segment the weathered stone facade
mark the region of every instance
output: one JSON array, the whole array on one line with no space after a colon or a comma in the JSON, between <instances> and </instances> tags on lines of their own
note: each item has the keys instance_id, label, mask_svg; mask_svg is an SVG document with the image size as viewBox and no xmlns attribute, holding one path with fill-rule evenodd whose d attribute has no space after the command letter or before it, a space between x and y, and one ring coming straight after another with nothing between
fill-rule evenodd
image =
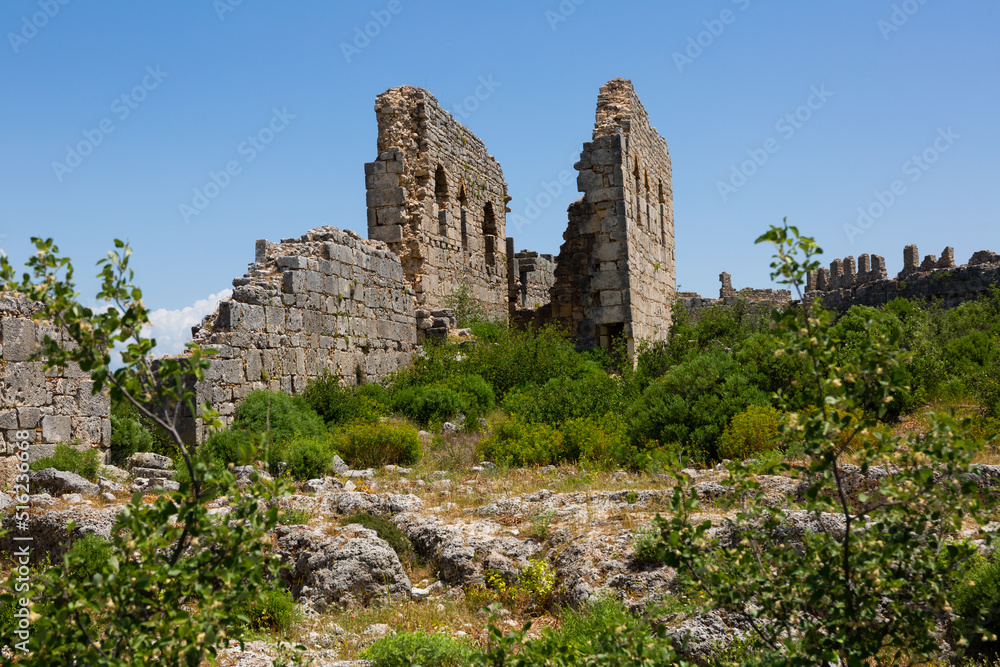
<instances>
[{"instance_id":1,"label":"weathered stone facade","mask_svg":"<svg viewBox=\"0 0 1000 667\"><path fill-rule=\"evenodd\" d=\"M0 345L2 401L0 408L0 488L8 488L13 480L16 432L27 431L34 435L28 450L30 461L51 455L59 443L70 444L82 449L101 448L102 460L110 441L110 402L106 392L93 395L91 378L74 364L64 369L45 371L41 362L28 360L47 335L60 342L62 333L58 326L39 324L31 319L35 308L31 301L15 293L0 293Z\"/></svg>"},{"instance_id":2,"label":"weathered stone facade","mask_svg":"<svg viewBox=\"0 0 1000 667\"><path fill-rule=\"evenodd\" d=\"M378 160L365 165L369 238L384 241L401 260L407 280L416 293L418 307L431 310L446 308L448 298L464 284L494 317L506 318L508 297L505 219L509 197L501 168L478 137L451 117L426 90L399 86L378 96L375 107L378 120Z\"/></svg>"},{"instance_id":3,"label":"weathered stone facade","mask_svg":"<svg viewBox=\"0 0 1000 667\"><path fill-rule=\"evenodd\" d=\"M967 265L955 266L954 248L946 247L940 258L935 255L927 255L921 262L917 246L909 245L904 248L903 268L895 279L888 279L884 257L862 254L856 266L854 257L834 260L828 269L822 268L808 278L806 298L811 299L820 297L827 308L843 312L854 305L881 306L897 298L938 301L947 308L978 297L995 285L1000 286L1000 255L986 250L975 253Z\"/></svg>"},{"instance_id":4,"label":"weathered stone facade","mask_svg":"<svg viewBox=\"0 0 1000 667\"><path fill-rule=\"evenodd\" d=\"M585 196L569 207L569 225L556 263L550 317L569 327L580 347L610 346L612 338L623 335L633 348L637 340L665 340L676 288L671 164L666 142L649 124L648 115L629 81L616 78L600 89L593 140L585 144L578 164L578 188Z\"/></svg>"},{"instance_id":5,"label":"weathered stone facade","mask_svg":"<svg viewBox=\"0 0 1000 667\"><path fill-rule=\"evenodd\" d=\"M532 310L540 308L551 301L551 290L555 282L554 272L556 265L553 255L524 250L514 253L514 239L508 237L507 242L509 269L508 273L510 289L509 298L511 313L515 314L517 310L526 309Z\"/></svg>"},{"instance_id":6,"label":"weathered stone facade","mask_svg":"<svg viewBox=\"0 0 1000 667\"><path fill-rule=\"evenodd\" d=\"M197 390L199 405L209 400L227 423L238 403L253 390L265 388L292 393L302 392L307 382L327 370L349 384L377 381L408 364L416 345L417 326L413 292L406 281L401 261L380 242L365 241L352 232L323 226L295 239L285 239L280 243L258 240L255 260L244 277L233 280L234 292L194 333L194 342L218 350ZM188 438L202 440L201 423L188 426Z\"/></svg>"}]
</instances>

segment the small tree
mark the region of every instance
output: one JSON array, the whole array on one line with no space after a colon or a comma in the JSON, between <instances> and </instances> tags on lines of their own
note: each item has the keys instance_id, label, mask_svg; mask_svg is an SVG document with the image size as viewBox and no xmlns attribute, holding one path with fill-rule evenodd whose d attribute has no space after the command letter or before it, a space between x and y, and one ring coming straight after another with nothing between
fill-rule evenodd
<instances>
[{"instance_id":1,"label":"small tree","mask_svg":"<svg viewBox=\"0 0 1000 667\"><path fill-rule=\"evenodd\" d=\"M951 568L975 555L975 546L955 538L965 519L980 515L984 502L967 474L978 445L964 435L969 424L950 416L932 415L928 434L905 440L876 429L891 404L910 391L900 381L905 355L892 342L893 333L874 329L846 356L830 333L831 316L818 305L803 301L802 307L774 313L782 344L775 353L808 360L809 371L797 394L814 408L792 413L781 429L786 440L800 442L808 464L780 469L805 483L804 516L766 506L758 485L746 469L734 465L729 480L738 509L723 538L710 537L708 522L693 526L691 518L699 505L682 476L672 501L672 519L658 518L665 562L692 577L706 594L707 606L736 614L752 627L761 646L758 665L868 665L877 656L918 662L938 655L949 610L946 589ZM757 239L776 246L772 278L794 287L801 297L805 274L818 268L819 247L785 222ZM858 487L858 476L842 466L847 455L860 466L861 476L882 464L880 484ZM792 518L825 528L797 531Z\"/></svg>"},{"instance_id":2,"label":"small tree","mask_svg":"<svg viewBox=\"0 0 1000 667\"><path fill-rule=\"evenodd\" d=\"M120 240L98 265L102 288L96 297L110 306L97 312L78 302L72 264L50 240L32 239L38 251L26 264L31 271L18 280L5 255L0 263L4 291L17 291L37 303L34 319L59 325L60 340L47 336L33 359L43 360L46 370L76 365L92 377L94 394L109 388L114 399L124 399L168 433L181 453L189 478L177 492L165 494L148 503L137 493L119 515L110 536L113 556L85 582L64 576L73 567L72 556L41 574L34 583L35 613L32 618L30 653L20 658L18 665L90 665L108 667L151 664L196 667L228 641L227 629L248 622L237 609L263 600L265 577L277 574L278 564L267 555L266 532L278 524L274 496L287 492L282 484L256 485L240 493L232 473L212 474L203 460L189 450L178 431L182 416L198 414L192 382L203 380L208 363L204 355L212 352L190 343L184 357L158 360L154 373L151 354L156 341L140 334L150 319L129 267L131 248ZM203 488L219 487L235 497L225 518L211 517L204 506ZM200 414L208 426L221 426L216 413L206 404ZM112 370L111 348L118 345L123 365Z\"/></svg>"}]
</instances>

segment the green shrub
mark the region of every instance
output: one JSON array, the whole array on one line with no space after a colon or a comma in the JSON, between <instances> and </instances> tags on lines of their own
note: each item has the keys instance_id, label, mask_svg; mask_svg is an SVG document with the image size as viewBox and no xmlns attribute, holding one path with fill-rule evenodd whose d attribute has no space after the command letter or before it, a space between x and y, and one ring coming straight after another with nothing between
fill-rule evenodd
<instances>
[{"instance_id":1,"label":"green shrub","mask_svg":"<svg viewBox=\"0 0 1000 667\"><path fill-rule=\"evenodd\" d=\"M257 458L257 447L253 437L249 432L241 429L223 429L212 433L200 447L209 460L221 462L224 466L231 463L235 465L246 465L252 463Z\"/></svg>"},{"instance_id":2,"label":"green shrub","mask_svg":"<svg viewBox=\"0 0 1000 667\"><path fill-rule=\"evenodd\" d=\"M621 408L621 388L619 382L598 368L588 368L587 372L575 378L567 377L556 377L541 385L530 385L513 389L506 397L503 403L504 410L510 414L520 415L528 420L557 426L571 419L587 417L599 418L607 413Z\"/></svg>"},{"instance_id":3,"label":"green shrub","mask_svg":"<svg viewBox=\"0 0 1000 667\"><path fill-rule=\"evenodd\" d=\"M734 416L719 440L718 451L720 457L742 461L764 452L781 447L781 436L779 430L785 414L770 406L751 405L743 412Z\"/></svg>"},{"instance_id":4,"label":"green shrub","mask_svg":"<svg viewBox=\"0 0 1000 667\"><path fill-rule=\"evenodd\" d=\"M411 426L380 423L360 422L346 426L334 439L334 449L354 468L379 467L386 465L409 465L418 461L422 454L421 441L417 430Z\"/></svg>"},{"instance_id":5,"label":"green shrub","mask_svg":"<svg viewBox=\"0 0 1000 667\"><path fill-rule=\"evenodd\" d=\"M232 430L241 429L253 434L269 433L272 442L279 444L288 442L296 437L317 438L322 437L327 431L324 422L301 396L290 396L284 393L265 390L257 390L248 395L244 401L237 407L232 425Z\"/></svg>"},{"instance_id":6,"label":"green shrub","mask_svg":"<svg viewBox=\"0 0 1000 667\"><path fill-rule=\"evenodd\" d=\"M309 381L302 397L319 416L328 424L342 425L355 421L377 421L386 414L386 398L384 389L378 385L363 385L359 387L343 386L338 378L332 375L328 370L324 370L323 374Z\"/></svg>"},{"instance_id":7,"label":"green shrub","mask_svg":"<svg viewBox=\"0 0 1000 667\"><path fill-rule=\"evenodd\" d=\"M467 285L461 284L457 290L445 298L445 307L453 310L458 327L467 328L483 322L489 322L483 303L473 296L470 289Z\"/></svg>"},{"instance_id":8,"label":"green shrub","mask_svg":"<svg viewBox=\"0 0 1000 667\"><path fill-rule=\"evenodd\" d=\"M246 629L256 632L288 633L292 626L298 619L299 615L293 596L289 591L279 588L266 588L262 600L245 602L237 606L236 613L245 619Z\"/></svg>"},{"instance_id":9,"label":"green shrub","mask_svg":"<svg viewBox=\"0 0 1000 667\"><path fill-rule=\"evenodd\" d=\"M133 454L140 451L152 451L154 442L152 435L139 420L128 416L120 416L112 412L110 416L111 436L109 456L112 463L120 466Z\"/></svg>"},{"instance_id":10,"label":"green shrub","mask_svg":"<svg viewBox=\"0 0 1000 667\"><path fill-rule=\"evenodd\" d=\"M393 409L420 424L426 426L443 423L461 413L468 412L468 404L459 393L445 386L433 385L408 387L395 394L392 401Z\"/></svg>"},{"instance_id":11,"label":"green shrub","mask_svg":"<svg viewBox=\"0 0 1000 667\"><path fill-rule=\"evenodd\" d=\"M412 560L415 556L415 551L412 542L397 526L387 519L366 513L357 513L344 519L344 524L358 524L375 531L379 537L390 545L401 561Z\"/></svg>"},{"instance_id":12,"label":"green shrub","mask_svg":"<svg viewBox=\"0 0 1000 667\"><path fill-rule=\"evenodd\" d=\"M625 423L620 415L609 413L600 418L584 417L568 420L559 429L562 436L562 447L567 459L593 462L607 467L625 465L629 465L632 459L632 451L626 436Z\"/></svg>"},{"instance_id":13,"label":"green shrub","mask_svg":"<svg viewBox=\"0 0 1000 667\"><path fill-rule=\"evenodd\" d=\"M676 442L688 456L710 460L719 458L716 447L719 438L733 416L753 405L766 405L770 403L768 396L758 388L750 384L732 359L721 350L700 355L673 368L649 386L629 412L629 436L632 446L639 449Z\"/></svg>"},{"instance_id":14,"label":"green shrub","mask_svg":"<svg viewBox=\"0 0 1000 667\"><path fill-rule=\"evenodd\" d=\"M956 629L969 643L969 649L974 655L990 648L989 643L983 641L981 635L975 631L980 626L995 634L1000 633L1000 562L979 558L967 568L963 568L962 575L957 577L950 590L948 597L952 607L959 619L956 623ZM992 648L996 650L995 644Z\"/></svg>"},{"instance_id":15,"label":"green shrub","mask_svg":"<svg viewBox=\"0 0 1000 667\"><path fill-rule=\"evenodd\" d=\"M636 562L643 565L650 564L662 564L662 559L659 553L658 546L660 535L659 530L655 528L639 529L634 533L632 542L634 551L634 557Z\"/></svg>"},{"instance_id":16,"label":"green shrub","mask_svg":"<svg viewBox=\"0 0 1000 667\"><path fill-rule=\"evenodd\" d=\"M107 540L97 534L88 534L74 542L67 552L65 560L67 564L67 575L77 581L89 581L96 574L101 572L104 567L111 559L114 554L112 546Z\"/></svg>"},{"instance_id":17,"label":"green shrub","mask_svg":"<svg viewBox=\"0 0 1000 667\"><path fill-rule=\"evenodd\" d=\"M448 386L459 394L465 402L467 407L467 418L472 418L484 415L495 407L496 401L493 389L481 376L473 374L462 374L447 384Z\"/></svg>"},{"instance_id":18,"label":"green shrub","mask_svg":"<svg viewBox=\"0 0 1000 667\"><path fill-rule=\"evenodd\" d=\"M303 525L308 523L311 519L313 514L303 509L286 509L278 513L278 523L281 525Z\"/></svg>"},{"instance_id":19,"label":"green shrub","mask_svg":"<svg viewBox=\"0 0 1000 667\"><path fill-rule=\"evenodd\" d=\"M442 633L427 633L423 631L415 631L382 637L362 652L360 658L372 661L376 667L410 667L415 664L424 667L465 667L478 652L469 642L456 639Z\"/></svg>"},{"instance_id":20,"label":"green shrub","mask_svg":"<svg viewBox=\"0 0 1000 667\"><path fill-rule=\"evenodd\" d=\"M98 477L98 471L101 466L99 452L95 449L79 450L69 445L58 443L52 456L35 460L30 466L30 470L42 470L48 468L55 468L62 471L75 473L92 482L96 482Z\"/></svg>"},{"instance_id":21,"label":"green shrub","mask_svg":"<svg viewBox=\"0 0 1000 667\"><path fill-rule=\"evenodd\" d=\"M486 655L475 659L474 665L508 665L520 667L541 667L551 665L569 665L592 666L614 665L624 667L676 664L676 658L660 627L654 634L651 622L631 615L618 600L608 598L591 603L580 610L568 609L563 613L561 626L557 629L544 628L538 638L528 642L523 632L515 631L503 637L495 628L490 631L494 646Z\"/></svg>"},{"instance_id":22,"label":"green shrub","mask_svg":"<svg viewBox=\"0 0 1000 667\"><path fill-rule=\"evenodd\" d=\"M567 456L563 446L563 437L559 430L545 424L533 423L515 416L508 420L496 424L488 437L480 441L478 448L479 455L484 459L502 466L515 467L552 464L567 460Z\"/></svg>"},{"instance_id":23,"label":"green shrub","mask_svg":"<svg viewBox=\"0 0 1000 667\"><path fill-rule=\"evenodd\" d=\"M288 472L294 479L305 480L323 477L329 474L333 458L336 453L330 436L326 435L320 438L298 438L277 447L271 461L272 469L275 462L280 461L288 464Z\"/></svg>"}]
</instances>

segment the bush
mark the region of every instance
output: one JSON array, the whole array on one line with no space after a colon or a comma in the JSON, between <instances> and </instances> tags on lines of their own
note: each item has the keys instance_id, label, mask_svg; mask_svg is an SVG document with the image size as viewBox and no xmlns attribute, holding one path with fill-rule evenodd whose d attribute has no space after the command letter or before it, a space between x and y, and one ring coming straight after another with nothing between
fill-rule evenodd
<instances>
[{"instance_id":1,"label":"bush","mask_svg":"<svg viewBox=\"0 0 1000 667\"><path fill-rule=\"evenodd\" d=\"M244 401L237 407L232 425L232 430L241 429L253 434L269 433L272 442L279 444L286 443L297 437L322 437L327 431L324 422L301 396L290 396L284 393L265 390L257 390L248 395Z\"/></svg>"},{"instance_id":2,"label":"bush","mask_svg":"<svg viewBox=\"0 0 1000 667\"><path fill-rule=\"evenodd\" d=\"M379 467L386 465L409 465L417 462L422 454L421 442L417 429L407 425L360 422L346 426L334 439L334 449L354 468Z\"/></svg>"},{"instance_id":3,"label":"bush","mask_svg":"<svg viewBox=\"0 0 1000 667\"><path fill-rule=\"evenodd\" d=\"M423 667L465 667L478 652L467 642L452 638L442 633L428 633L419 631L387 636L379 639L363 652L360 657L373 662L376 667L409 667L414 664Z\"/></svg>"},{"instance_id":4,"label":"bush","mask_svg":"<svg viewBox=\"0 0 1000 667\"><path fill-rule=\"evenodd\" d=\"M112 412L110 416L111 431L110 452L110 460L113 464L121 465L133 454L140 451L146 452L153 450L153 439L152 435L139 420L128 416L120 416Z\"/></svg>"},{"instance_id":5,"label":"bush","mask_svg":"<svg viewBox=\"0 0 1000 667\"><path fill-rule=\"evenodd\" d=\"M277 447L271 462L273 469L275 461L281 461L288 464L288 472L294 479L305 480L318 478L326 476L330 471L333 458L336 453L334 449L331 437L329 435L319 438L300 438Z\"/></svg>"},{"instance_id":6,"label":"bush","mask_svg":"<svg viewBox=\"0 0 1000 667\"><path fill-rule=\"evenodd\" d=\"M751 385L730 357L721 350L700 355L671 369L667 374L649 386L629 412L629 440L636 449L648 449L652 446L677 443L687 455L702 459L718 459L717 442L732 417L752 405L769 405L768 396L758 388Z\"/></svg>"},{"instance_id":7,"label":"bush","mask_svg":"<svg viewBox=\"0 0 1000 667\"><path fill-rule=\"evenodd\" d=\"M100 573L114 554L112 546L105 538L95 534L88 534L74 542L67 552L65 559L67 566L67 575L77 581L85 582L90 581L94 574Z\"/></svg>"},{"instance_id":8,"label":"bush","mask_svg":"<svg viewBox=\"0 0 1000 667\"><path fill-rule=\"evenodd\" d=\"M355 421L377 421L386 414L386 398L384 390L378 385L363 385L359 387L343 386L338 378L332 375L328 370L324 370L323 374L309 381L302 396L312 409L328 424L342 425Z\"/></svg>"},{"instance_id":9,"label":"bush","mask_svg":"<svg viewBox=\"0 0 1000 667\"><path fill-rule=\"evenodd\" d=\"M256 632L287 633L300 616L293 597L289 591L279 588L267 588L263 593L263 600L245 602L237 606L236 613L245 619L244 628Z\"/></svg>"},{"instance_id":10,"label":"bush","mask_svg":"<svg viewBox=\"0 0 1000 667\"><path fill-rule=\"evenodd\" d=\"M992 642L984 642L977 629L981 627L995 634L1000 633L1000 562L978 558L956 581L949 592L949 600L954 611L960 617L956 624L956 629L969 643L969 650L975 654L989 648L996 650L995 644L991 647Z\"/></svg>"},{"instance_id":11,"label":"bush","mask_svg":"<svg viewBox=\"0 0 1000 667\"><path fill-rule=\"evenodd\" d=\"M562 436L562 448L567 459L593 462L607 466L631 465L633 457L626 435L624 422L619 415L609 413L600 418L577 418L565 422L559 430Z\"/></svg>"},{"instance_id":12,"label":"bush","mask_svg":"<svg viewBox=\"0 0 1000 667\"><path fill-rule=\"evenodd\" d=\"M660 537L659 529L654 528L640 529L634 534L632 542L634 551L634 557L636 562L642 565L653 564L662 564L662 560L658 550L658 544Z\"/></svg>"},{"instance_id":13,"label":"bush","mask_svg":"<svg viewBox=\"0 0 1000 667\"><path fill-rule=\"evenodd\" d=\"M401 561L411 560L416 556L413 545L409 538L395 525L387 519L366 513L357 513L344 519L344 524L358 524L375 531L379 537L390 545Z\"/></svg>"},{"instance_id":14,"label":"bush","mask_svg":"<svg viewBox=\"0 0 1000 667\"><path fill-rule=\"evenodd\" d=\"M541 385L531 385L514 389L506 397L503 403L504 410L510 414L520 415L529 420L557 426L571 419L587 417L599 418L609 412L621 409L621 388L619 382L598 368L592 367L577 378L565 377L554 378Z\"/></svg>"},{"instance_id":15,"label":"bush","mask_svg":"<svg viewBox=\"0 0 1000 667\"><path fill-rule=\"evenodd\" d=\"M30 466L30 470L42 470L48 468L54 468L58 470L75 473L92 482L96 482L98 477L98 471L101 466L99 452L95 449L79 450L69 445L58 443L52 456L35 460Z\"/></svg>"},{"instance_id":16,"label":"bush","mask_svg":"<svg viewBox=\"0 0 1000 667\"><path fill-rule=\"evenodd\" d=\"M460 413L465 413L468 409L468 403L455 391L445 386L429 386L425 387L410 387L402 390L393 397L392 403L393 409L424 426L443 423Z\"/></svg>"},{"instance_id":17,"label":"bush","mask_svg":"<svg viewBox=\"0 0 1000 667\"><path fill-rule=\"evenodd\" d=\"M502 466L515 467L553 464L569 459L564 449L562 433L548 425L530 422L515 416L494 426L491 434L480 442L478 449L480 457Z\"/></svg>"},{"instance_id":18,"label":"bush","mask_svg":"<svg viewBox=\"0 0 1000 667\"><path fill-rule=\"evenodd\" d=\"M781 447L780 426L784 418L784 413L770 406L752 405L745 411L735 416L722 434L718 448L720 457L742 461L764 452Z\"/></svg>"}]
</instances>

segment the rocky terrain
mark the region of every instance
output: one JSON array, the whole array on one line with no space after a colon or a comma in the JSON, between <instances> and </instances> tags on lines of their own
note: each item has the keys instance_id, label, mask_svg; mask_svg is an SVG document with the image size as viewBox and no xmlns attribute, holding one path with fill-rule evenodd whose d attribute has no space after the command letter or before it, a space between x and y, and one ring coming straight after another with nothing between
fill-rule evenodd
<instances>
[{"instance_id":1,"label":"rocky terrain","mask_svg":"<svg viewBox=\"0 0 1000 667\"><path fill-rule=\"evenodd\" d=\"M657 603L672 636L687 640L687 655L709 662L712 654L750 631L739 618L693 613L672 569L636 558L636 535L650 528L655 514L664 512L675 477L587 472L570 466L502 471L485 463L464 474L435 471L421 473L388 465L384 470L352 471L338 459L339 475L302 483L294 494L279 501L281 509L300 522L279 526L270 534L273 551L288 567L282 574L302 613L290 639L305 645L314 665L365 664L337 661L354 656L384 634L419 628L482 640L489 617L500 626L518 627L531 618L539 628L555 620L538 605L491 605L487 611L476 607L491 572L510 582L539 561L555 574L555 587L546 604L552 610L561 605L577 606L612 595L637 612ZM30 530L35 539L35 558L57 559L79 537L90 532L108 537L115 518L133 491L150 492L149 472L164 462L138 454L129 472L105 466L98 485L50 470L32 472L33 480L49 492L33 496ZM780 537L791 542L804 532L843 532L843 515L813 515L793 509L801 487L789 477L761 476L767 504L791 509ZM702 500L702 513L692 519L712 521L712 534L726 541L735 511L718 502L729 494L724 466L714 470L684 470ZM241 652L236 644L226 652L219 664L245 667L270 665L286 646L278 638L256 637ZM358 512L387 519L411 541L417 557L402 557L372 529L342 521ZM855 491L870 488L891 471L873 467L866 476L853 466L842 468ZM972 479L983 488L995 487L1000 479L1000 466L980 465ZM230 500L224 496L211 502L210 512L224 522ZM236 469L244 485L251 483L254 467ZM974 540L984 528L969 526L962 536Z\"/></svg>"}]
</instances>

